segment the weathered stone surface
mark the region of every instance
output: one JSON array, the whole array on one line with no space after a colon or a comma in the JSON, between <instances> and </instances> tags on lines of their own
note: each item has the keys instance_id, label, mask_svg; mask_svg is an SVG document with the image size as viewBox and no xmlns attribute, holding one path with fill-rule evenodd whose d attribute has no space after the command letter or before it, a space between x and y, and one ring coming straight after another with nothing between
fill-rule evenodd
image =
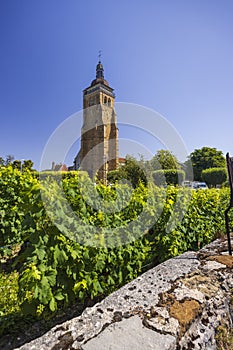
<instances>
[{"instance_id":1,"label":"weathered stone surface","mask_svg":"<svg viewBox=\"0 0 233 350\"><path fill-rule=\"evenodd\" d=\"M174 290L174 294L176 298L177 301L179 301L187 299L194 299L199 302L202 303L205 301L205 295L197 289L195 288L188 288L184 285L182 283L182 285Z\"/></svg>"},{"instance_id":2,"label":"weathered stone surface","mask_svg":"<svg viewBox=\"0 0 233 350\"><path fill-rule=\"evenodd\" d=\"M168 311L166 308L162 307L155 307L151 313L151 317L149 318L145 317L143 321L143 324L147 327L156 331L158 331L162 334L169 334L175 336L175 337L179 334L180 328L178 320L170 316Z\"/></svg>"},{"instance_id":3,"label":"weathered stone surface","mask_svg":"<svg viewBox=\"0 0 233 350\"><path fill-rule=\"evenodd\" d=\"M215 283L213 283L213 278L209 273L208 275L204 274L203 274L200 270L195 272L195 274L191 274L189 275L182 281L185 286L191 289L195 289L199 291L206 296L210 297L214 296L217 292L220 286L218 281L215 277Z\"/></svg>"},{"instance_id":4,"label":"weathered stone surface","mask_svg":"<svg viewBox=\"0 0 233 350\"><path fill-rule=\"evenodd\" d=\"M221 269L226 267L227 266L223 264L216 261L213 261L207 260L203 266L202 270L206 273L208 273L208 271L212 270L216 270Z\"/></svg>"},{"instance_id":5,"label":"weathered stone surface","mask_svg":"<svg viewBox=\"0 0 233 350\"><path fill-rule=\"evenodd\" d=\"M193 252L188 252L176 258L169 260L145 273L130 283L110 295L101 302L90 308L86 308L82 315L55 327L41 337L21 346L20 350L31 350L35 349L46 350L68 350L81 349L86 350L99 349L103 350L134 349L165 349L174 350L178 348L182 350L192 349L197 350L216 350L215 330L223 321L232 324L232 311L229 306L232 295L233 281L232 269L230 268L232 259L227 256L227 243L222 240L218 240L197 253Z\"/></svg>"},{"instance_id":6,"label":"weathered stone surface","mask_svg":"<svg viewBox=\"0 0 233 350\"><path fill-rule=\"evenodd\" d=\"M181 328L181 332L184 333L189 325L191 324L196 317L200 311L201 309L200 305L197 301L193 299L194 300L189 300L179 301L175 300L173 304L171 305L170 310L170 316L175 318L177 319L179 323Z\"/></svg>"},{"instance_id":7,"label":"weathered stone surface","mask_svg":"<svg viewBox=\"0 0 233 350\"><path fill-rule=\"evenodd\" d=\"M227 255L216 255L209 257L206 259L213 261L215 261L222 264L226 265L228 267L232 268L233 266L233 256Z\"/></svg>"},{"instance_id":8,"label":"weathered stone surface","mask_svg":"<svg viewBox=\"0 0 233 350\"><path fill-rule=\"evenodd\" d=\"M83 346L83 350L95 350L99 349L104 350L127 350L131 349L136 350L168 350L173 348L176 344L176 337L169 335L163 335L155 331L153 331L143 326L142 321L138 316L133 316L132 318L126 319L119 323L112 324L95 338L90 340Z\"/></svg>"}]
</instances>

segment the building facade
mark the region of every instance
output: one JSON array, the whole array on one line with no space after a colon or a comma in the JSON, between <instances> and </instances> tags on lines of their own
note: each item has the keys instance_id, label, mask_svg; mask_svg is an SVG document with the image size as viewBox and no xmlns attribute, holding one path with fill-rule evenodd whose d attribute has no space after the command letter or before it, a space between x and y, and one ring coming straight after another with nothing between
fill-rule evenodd
<instances>
[{"instance_id":1,"label":"building facade","mask_svg":"<svg viewBox=\"0 0 233 350\"><path fill-rule=\"evenodd\" d=\"M104 78L104 70L101 61L99 61L96 67L96 77L92 82L90 86L83 90L83 124L81 132L81 148L74 160L74 169L78 171L78 169L87 171L91 178L96 177L106 183L107 175L109 171L118 169L118 136L117 119L114 106L115 98L113 90Z\"/></svg>"}]
</instances>

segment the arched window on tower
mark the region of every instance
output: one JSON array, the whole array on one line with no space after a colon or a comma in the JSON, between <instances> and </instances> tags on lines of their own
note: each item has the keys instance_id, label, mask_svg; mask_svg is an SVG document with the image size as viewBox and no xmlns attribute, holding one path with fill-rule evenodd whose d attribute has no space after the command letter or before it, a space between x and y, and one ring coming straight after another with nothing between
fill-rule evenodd
<instances>
[{"instance_id":1,"label":"arched window on tower","mask_svg":"<svg viewBox=\"0 0 233 350\"><path fill-rule=\"evenodd\" d=\"M105 95L104 100L104 104L107 104L107 97Z\"/></svg>"},{"instance_id":2,"label":"arched window on tower","mask_svg":"<svg viewBox=\"0 0 233 350\"><path fill-rule=\"evenodd\" d=\"M108 102L108 106L111 106L111 99L109 97Z\"/></svg>"}]
</instances>

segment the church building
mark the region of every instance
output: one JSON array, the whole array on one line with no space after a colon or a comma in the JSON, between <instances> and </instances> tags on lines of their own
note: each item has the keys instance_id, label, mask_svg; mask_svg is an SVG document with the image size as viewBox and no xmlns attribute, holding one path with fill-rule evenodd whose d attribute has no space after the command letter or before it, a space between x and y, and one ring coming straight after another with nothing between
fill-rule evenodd
<instances>
[{"instance_id":1,"label":"church building","mask_svg":"<svg viewBox=\"0 0 233 350\"><path fill-rule=\"evenodd\" d=\"M83 170L88 172L91 178L96 177L106 183L108 171L118 169L118 133L116 113L114 107L115 95L108 83L104 78L104 70L100 58L96 68L96 77L92 82L90 86L83 90L83 124L81 132L81 148L74 160L74 165L72 168L75 170Z\"/></svg>"}]
</instances>

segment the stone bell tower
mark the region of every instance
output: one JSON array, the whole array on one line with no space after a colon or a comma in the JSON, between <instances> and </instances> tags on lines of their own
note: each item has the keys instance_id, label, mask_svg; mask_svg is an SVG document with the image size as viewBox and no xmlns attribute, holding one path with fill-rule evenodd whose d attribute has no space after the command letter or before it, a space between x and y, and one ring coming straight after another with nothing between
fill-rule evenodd
<instances>
[{"instance_id":1,"label":"stone bell tower","mask_svg":"<svg viewBox=\"0 0 233 350\"><path fill-rule=\"evenodd\" d=\"M83 124L81 134L81 148L74 162L74 168L87 171L92 179L96 176L106 184L107 174L110 170L116 170L118 166L118 132L116 116L114 105L115 96L112 89L104 78L104 70L100 59L96 67L96 79L93 80L90 86L83 90Z\"/></svg>"}]
</instances>

